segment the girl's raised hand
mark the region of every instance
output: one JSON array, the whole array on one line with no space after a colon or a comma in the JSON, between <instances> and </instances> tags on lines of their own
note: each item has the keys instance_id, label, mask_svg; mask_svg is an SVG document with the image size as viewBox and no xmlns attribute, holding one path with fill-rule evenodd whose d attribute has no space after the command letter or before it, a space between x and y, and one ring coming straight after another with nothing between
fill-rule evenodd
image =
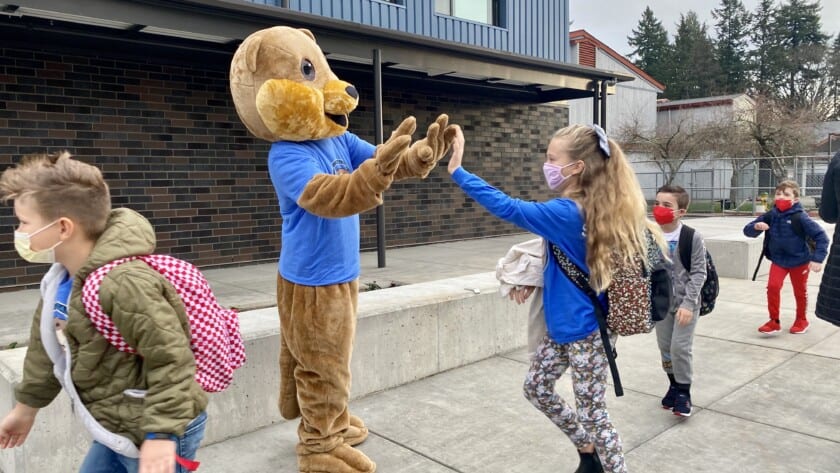
<instances>
[{"instance_id":1,"label":"girl's raised hand","mask_svg":"<svg viewBox=\"0 0 840 473\"><path fill-rule=\"evenodd\" d=\"M463 156L465 139L460 126L454 124L455 130L455 135L452 144L452 154L449 161L448 170L450 174L454 173L461 165Z\"/></svg>"}]
</instances>

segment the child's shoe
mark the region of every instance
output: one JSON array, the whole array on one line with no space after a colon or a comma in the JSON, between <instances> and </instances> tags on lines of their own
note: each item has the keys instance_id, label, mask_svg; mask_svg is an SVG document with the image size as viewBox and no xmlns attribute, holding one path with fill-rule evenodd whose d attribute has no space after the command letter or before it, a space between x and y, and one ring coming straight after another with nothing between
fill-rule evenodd
<instances>
[{"instance_id":1,"label":"child's shoe","mask_svg":"<svg viewBox=\"0 0 840 473\"><path fill-rule=\"evenodd\" d=\"M678 392L675 398L674 403L673 411L674 415L685 417L691 416L692 409L692 405L690 395L684 392Z\"/></svg>"},{"instance_id":2,"label":"child's shoe","mask_svg":"<svg viewBox=\"0 0 840 473\"><path fill-rule=\"evenodd\" d=\"M580 462L578 467L575 471L575 473L603 473L604 471L597 452L585 453L578 451L580 458Z\"/></svg>"},{"instance_id":3,"label":"child's shoe","mask_svg":"<svg viewBox=\"0 0 840 473\"><path fill-rule=\"evenodd\" d=\"M807 319L797 319L791 327L790 329L790 333L795 334L801 334L806 333L810 325Z\"/></svg>"},{"instance_id":4,"label":"child's shoe","mask_svg":"<svg viewBox=\"0 0 840 473\"><path fill-rule=\"evenodd\" d=\"M781 329L779 320L775 319L771 319L766 323L760 327L759 327L758 331L762 333L769 334L776 333L780 331Z\"/></svg>"},{"instance_id":5,"label":"child's shoe","mask_svg":"<svg viewBox=\"0 0 840 473\"><path fill-rule=\"evenodd\" d=\"M665 396L662 398L661 403L663 409L673 410L674 406L675 399L678 392L677 386L671 385L668 390Z\"/></svg>"}]
</instances>

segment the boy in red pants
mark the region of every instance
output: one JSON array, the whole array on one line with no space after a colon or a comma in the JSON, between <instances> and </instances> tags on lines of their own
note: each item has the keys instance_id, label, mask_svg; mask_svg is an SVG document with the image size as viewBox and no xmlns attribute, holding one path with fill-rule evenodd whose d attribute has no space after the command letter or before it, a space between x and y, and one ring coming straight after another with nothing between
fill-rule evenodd
<instances>
[{"instance_id":1,"label":"boy in red pants","mask_svg":"<svg viewBox=\"0 0 840 473\"><path fill-rule=\"evenodd\" d=\"M775 191L774 208L745 226L743 233L749 237L756 237L762 232L766 232L765 256L771 261L767 290L768 311L770 320L758 329L760 333L771 334L781 331L779 314L780 294L785 277L789 273L796 301L796 320L790 328L790 333L797 334L805 333L808 329L809 323L806 316L807 306L807 282L810 271L819 272L826 257L829 244L829 239L822 227L808 216L799 203L800 189L796 182L788 180L778 184ZM813 252L807 241L812 239L816 244Z\"/></svg>"}]
</instances>

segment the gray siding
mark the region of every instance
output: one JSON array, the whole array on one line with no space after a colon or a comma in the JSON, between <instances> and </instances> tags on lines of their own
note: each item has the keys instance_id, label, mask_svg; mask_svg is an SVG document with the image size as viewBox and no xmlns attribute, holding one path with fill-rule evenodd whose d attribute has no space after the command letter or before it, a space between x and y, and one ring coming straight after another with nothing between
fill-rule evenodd
<instances>
[{"instance_id":1,"label":"gray siding","mask_svg":"<svg viewBox=\"0 0 840 473\"><path fill-rule=\"evenodd\" d=\"M377 0L288 0L289 8L296 11L445 40L493 49L501 51L563 62L567 62L568 0L503 0L503 23L499 27L435 13L433 0L404 0L401 6ZM255 3L280 7L282 0L247 0Z\"/></svg>"}]
</instances>

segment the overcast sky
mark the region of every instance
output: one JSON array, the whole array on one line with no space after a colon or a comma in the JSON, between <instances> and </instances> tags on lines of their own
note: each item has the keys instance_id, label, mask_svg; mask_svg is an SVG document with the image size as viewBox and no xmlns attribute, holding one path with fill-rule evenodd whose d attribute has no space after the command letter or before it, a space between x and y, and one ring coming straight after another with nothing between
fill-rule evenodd
<instances>
[{"instance_id":1,"label":"overcast sky","mask_svg":"<svg viewBox=\"0 0 840 473\"><path fill-rule=\"evenodd\" d=\"M720 5L720 0L604 0L600 1L586 0L570 0L571 30L584 29L613 49L627 57L632 50L627 43L627 38L638 23L646 6L650 6L657 18L669 32L669 38L672 42L680 14L693 10L697 13L701 21L707 23L710 34L714 35L714 26L711 11ZM824 32L833 36L840 32L840 0L821 0L821 22ZM747 10L753 12L760 0L742 0Z\"/></svg>"}]
</instances>

